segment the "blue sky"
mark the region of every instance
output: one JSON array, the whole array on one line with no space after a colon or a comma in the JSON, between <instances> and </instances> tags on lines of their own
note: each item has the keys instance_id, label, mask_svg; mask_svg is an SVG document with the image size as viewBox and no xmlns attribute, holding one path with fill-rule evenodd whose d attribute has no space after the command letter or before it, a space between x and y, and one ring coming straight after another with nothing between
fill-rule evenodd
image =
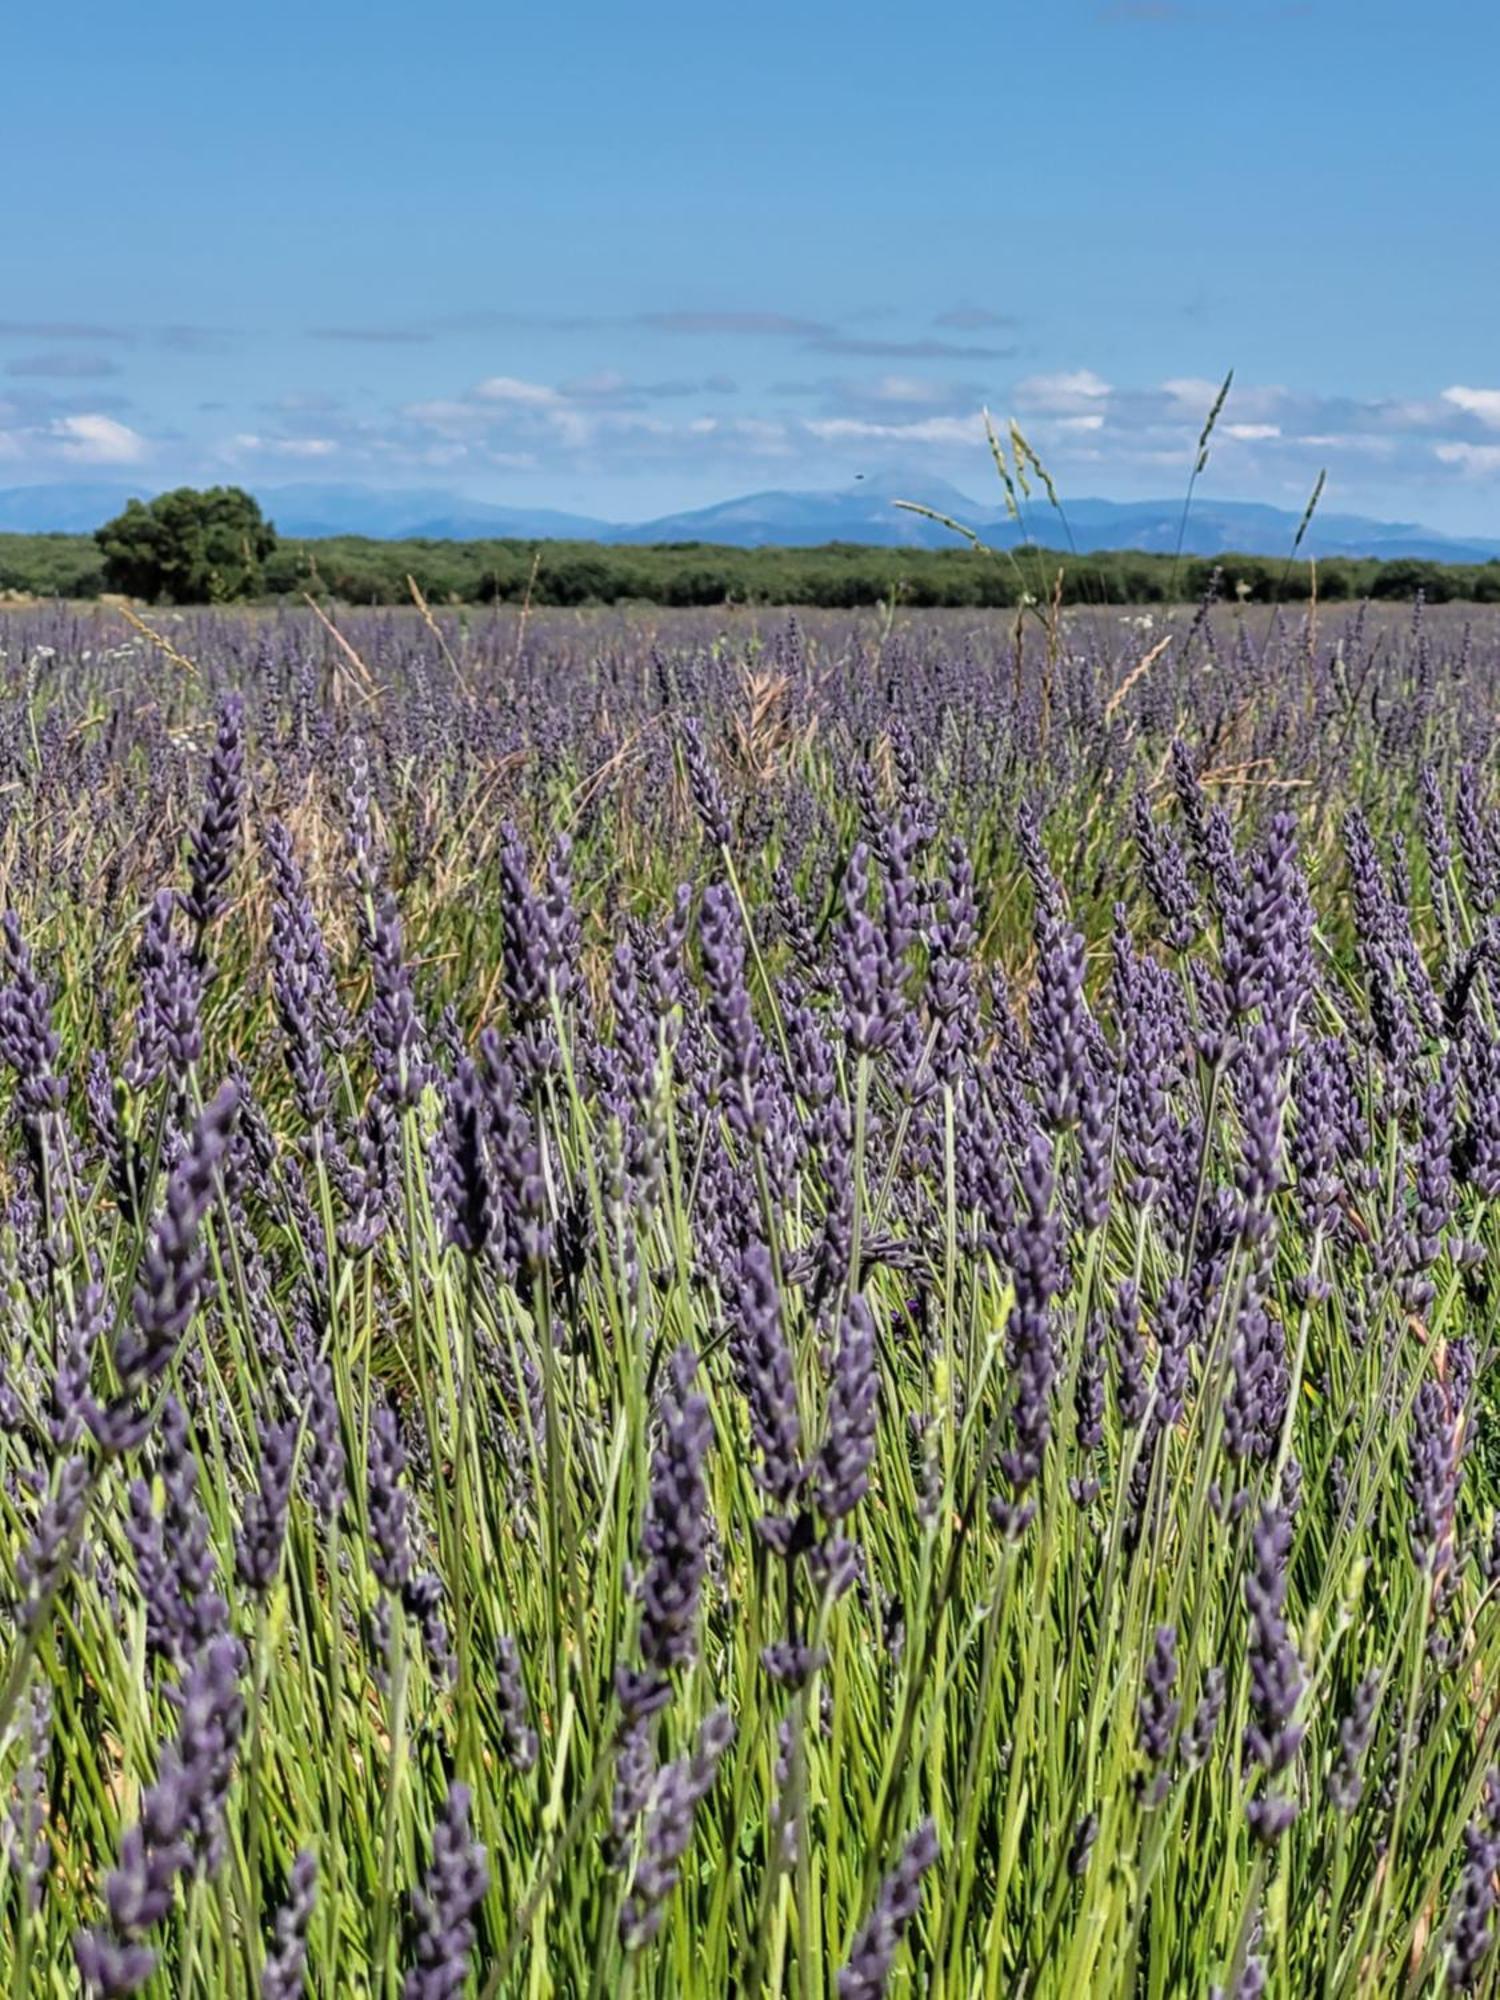
<instances>
[{"instance_id":1,"label":"blue sky","mask_svg":"<svg viewBox=\"0 0 1500 2000\"><path fill-rule=\"evenodd\" d=\"M0 312L0 483L233 478L255 487L307 480L414 486L636 519L766 486L838 486L865 470L922 468L981 495L989 489L978 411L1017 416L1071 495L1149 496L1180 491L1212 386L1232 363L1237 381L1205 485L1213 493L1299 505L1326 464L1330 506L1500 533L1500 260L1495 254L1497 17L1489 6L1358 0L960 0L932 9L820 0L730 8L650 0L643 6L287 5L226 9L144 0L130 9L21 9L8 23L0 166L8 196Z\"/></svg>"}]
</instances>

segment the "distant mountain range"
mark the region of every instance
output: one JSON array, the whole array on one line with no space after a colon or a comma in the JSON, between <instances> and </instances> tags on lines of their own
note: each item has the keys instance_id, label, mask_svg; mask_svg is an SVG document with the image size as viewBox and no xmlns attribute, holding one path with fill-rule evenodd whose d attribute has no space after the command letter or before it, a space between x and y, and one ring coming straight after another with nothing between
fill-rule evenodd
<instances>
[{"instance_id":1,"label":"distant mountain range","mask_svg":"<svg viewBox=\"0 0 1500 2000\"><path fill-rule=\"evenodd\" d=\"M574 538L618 544L697 541L738 546L811 546L833 541L933 548L960 546L951 530L895 506L896 497L912 500L974 528L992 547L1013 547L1029 538L1053 548L1068 545L1063 524L1045 502L1031 505L1024 532L1010 519L945 483L898 469L872 473L841 491L766 491L641 523L622 524L540 508L495 505L438 490L382 490L353 485L301 484L261 489L257 497L284 539L355 535L384 539ZM1500 540L1451 537L1412 523L1390 523L1351 515L1317 514L1301 546L1304 556L1409 557L1452 562L1482 562L1500 555ZM1104 550L1173 551L1183 510L1180 499L1119 502L1082 498L1065 503L1067 528L1079 553ZM142 489L101 483L42 485L0 490L0 532L90 532ZM1260 503L1195 499L1188 518L1184 549L1197 556L1232 552L1276 556L1290 552L1300 515Z\"/></svg>"}]
</instances>

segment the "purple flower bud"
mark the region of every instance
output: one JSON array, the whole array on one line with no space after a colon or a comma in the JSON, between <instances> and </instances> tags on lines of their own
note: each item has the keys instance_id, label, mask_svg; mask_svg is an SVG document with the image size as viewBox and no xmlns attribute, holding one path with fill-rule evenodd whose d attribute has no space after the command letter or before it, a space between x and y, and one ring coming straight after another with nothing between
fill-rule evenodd
<instances>
[{"instance_id":1,"label":"purple flower bud","mask_svg":"<svg viewBox=\"0 0 1500 2000\"><path fill-rule=\"evenodd\" d=\"M66 1460L58 1476L56 1491L43 1506L29 1542L17 1560L16 1577L23 1593L19 1619L26 1632L34 1631L73 1559L90 1493L89 1460L80 1453Z\"/></svg>"},{"instance_id":2,"label":"purple flower bud","mask_svg":"<svg viewBox=\"0 0 1500 2000\"><path fill-rule=\"evenodd\" d=\"M549 1215L547 1190L535 1126L522 1101L515 1067L506 1059L495 1031L487 1027L479 1038L480 1080L488 1112L488 1149L495 1180L505 1259L511 1273L527 1290L549 1255L553 1233Z\"/></svg>"},{"instance_id":3,"label":"purple flower bud","mask_svg":"<svg viewBox=\"0 0 1500 2000\"><path fill-rule=\"evenodd\" d=\"M537 1734L529 1722L529 1710L519 1650L510 1634L501 1634L496 1647L496 1677L497 1699L506 1758L512 1769L523 1774L535 1766L539 1750Z\"/></svg>"},{"instance_id":4,"label":"purple flower bud","mask_svg":"<svg viewBox=\"0 0 1500 2000\"><path fill-rule=\"evenodd\" d=\"M51 1390L46 1426L53 1445L60 1449L74 1443L86 1421L93 1356L106 1329L109 1313L102 1286L92 1281L80 1290L70 1323L66 1330Z\"/></svg>"},{"instance_id":5,"label":"purple flower bud","mask_svg":"<svg viewBox=\"0 0 1500 2000\"><path fill-rule=\"evenodd\" d=\"M698 1608L706 1559L707 1492L702 1467L714 1433L707 1399L691 1390L698 1363L690 1349L683 1348L673 1358L661 1411L661 1437L652 1458L650 1487L641 1541L645 1559L639 1651L648 1680L660 1683L671 1669L688 1664L696 1657ZM639 1692L629 1677L620 1683L621 1701L628 1709Z\"/></svg>"},{"instance_id":6,"label":"purple flower bud","mask_svg":"<svg viewBox=\"0 0 1500 2000\"><path fill-rule=\"evenodd\" d=\"M899 1941L920 1907L922 1877L940 1856L937 1838L931 1821L921 1823L879 1891L874 1908L856 1936L838 1983L839 2000L882 2000Z\"/></svg>"},{"instance_id":7,"label":"purple flower bud","mask_svg":"<svg viewBox=\"0 0 1500 2000\"><path fill-rule=\"evenodd\" d=\"M1164 1625L1156 1628L1151 1653L1146 1662L1143 1674L1143 1692L1137 1703L1137 1741L1142 1752L1153 1767L1165 1764L1183 1705L1174 1693L1178 1679L1177 1636L1174 1626Z\"/></svg>"},{"instance_id":8,"label":"purple flower bud","mask_svg":"<svg viewBox=\"0 0 1500 2000\"><path fill-rule=\"evenodd\" d=\"M393 898L387 893L379 900L368 942L372 963L373 997L369 1015L369 1033L372 1057L384 1097L395 1114L419 1103L426 1076L422 1034L415 1007L410 971L404 960L401 922Z\"/></svg>"},{"instance_id":9,"label":"purple flower bud","mask_svg":"<svg viewBox=\"0 0 1500 2000\"><path fill-rule=\"evenodd\" d=\"M748 1134L758 1119L757 1089L764 1060L764 1043L753 1018L746 976L746 941L739 909L731 890L716 884L704 896L700 919L700 940L708 989L708 1018L722 1054L722 1076L726 1094L726 1111L735 1130Z\"/></svg>"},{"instance_id":10,"label":"purple flower bud","mask_svg":"<svg viewBox=\"0 0 1500 2000\"><path fill-rule=\"evenodd\" d=\"M0 992L0 1055L17 1077L17 1107L23 1121L33 1124L60 1109L67 1099L67 1082L56 1070L61 1045L52 1025L50 994L35 970L15 912L6 911L0 923L0 937L10 981Z\"/></svg>"},{"instance_id":11,"label":"purple flower bud","mask_svg":"<svg viewBox=\"0 0 1500 2000\"><path fill-rule=\"evenodd\" d=\"M489 1874L485 1848L474 1840L470 1827L470 1794L463 1784L453 1783L434 1825L432 1860L420 1886L412 1892L412 1923L402 2000L457 2000L467 1981L477 1934L475 1916L488 1888Z\"/></svg>"},{"instance_id":12,"label":"purple flower bud","mask_svg":"<svg viewBox=\"0 0 1500 2000\"><path fill-rule=\"evenodd\" d=\"M317 1876L315 1856L305 1849L294 1858L285 1899L275 1915L274 1940L267 1952L260 1981L261 2000L302 2000L306 1979L307 1937L316 1898Z\"/></svg>"},{"instance_id":13,"label":"purple flower bud","mask_svg":"<svg viewBox=\"0 0 1500 2000\"><path fill-rule=\"evenodd\" d=\"M1495 906L1498 873L1496 846L1492 825L1479 805L1479 786L1474 764L1466 762L1459 767L1455 791L1454 812L1460 847L1463 857L1468 901L1472 910L1481 915L1488 915Z\"/></svg>"},{"instance_id":14,"label":"purple flower bud","mask_svg":"<svg viewBox=\"0 0 1500 2000\"><path fill-rule=\"evenodd\" d=\"M717 847L727 850L733 838L728 808L720 781L707 752L700 723L696 717L684 715L679 722L678 729L694 805L707 837Z\"/></svg>"},{"instance_id":15,"label":"purple flower bud","mask_svg":"<svg viewBox=\"0 0 1500 2000\"><path fill-rule=\"evenodd\" d=\"M1284 1612L1287 1583L1286 1567L1293 1534L1289 1515L1280 1507L1265 1507L1252 1531L1252 1561L1243 1583L1251 1626L1249 1645L1251 1719L1245 1729L1244 1743L1247 1760L1263 1769L1268 1784L1295 1762L1306 1728L1294 1720L1304 1689L1302 1664L1289 1637ZM1262 1788L1248 1801L1247 1818L1256 1835L1269 1844L1279 1838L1297 1814L1296 1801Z\"/></svg>"},{"instance_id":16,"label":"purple flower bud","mask_svg":"<svg viewBox=\"0 0 1500 2000\"><path fill-rule=\"evenodd\" d=\"M0 1855L16 1877L18 1890L28 1912L40 1910L53 1851L49 1820L50 1769L53 1740L53 1709L50 1683L38 1680L30 1690L22 1753L14 1775L14 1800L0 1825Z\"/></svg>"},{"instance_id":17,"label":"purple flower bud","mask_svg":"<svg viewBox=\"0 0 1500 2000\"><path fill-rule=\"evenodd\" d=\"M1181 1749L1184 1763L1192 1770L1206 1762L1211 1751L1226 1694L1226 1678L1222 1667L1213 1664L1204 1674L1203 1691L1193 1715L1183 1735Z\"/></svg>"},{"instance_id":18,"label":"purple flower bud","mask_svg":"<svg viewBox=\"0 0 1500 2000\"><path fill-rule=\"evenodd\" d=\"M762 1243L751 1242L740 1261L737 1318L731 1329L729 1344L749 1410L751 1433L762 1457L755 1469L755 1480L772 1499L784 1505L799 1491L804 1475L801 1459L801 1435L796 1386L791 1356L782 1327L780 1303L770 1254Z\"/></svg>"},{"instance_id":19,"label":"purple flower bud","mask_svg":"<svg viewBox=\"0 0 1500 2000\"><path fill-rule=\"evenodd\" d=\"M852 1511L867 1492L878 1419L879 1375L873 1317L861 1293L852 1293L842 1314L830 1385L827 1433L814 1467L813 1489L820 1514L830 1523L839 1521Z\"/></svg>"},{"instance_id":20,"label":"purple flower bud","mask_svg":"<svg viewBox=\"0 0 1500 2000\"><path fill-rule=\"evenodd\" d=\"M1468 1992L1478 1990L1481 1972L1496 1940L1495 1912L1497 1905L1496 1874L1500 1867L1500 1771L1487 1774L1479 1812L1463 1832L1464 1859L1448 1917L1450 1952L1446 1981L1451 1991Z\"/></svg>"},{"instance_id":21,"label":"purple flower bud","mask_svg":"<svg viewBox=\"0 0 1500 2000\"><path fill-rule=\"evenodd\" d=\"M337 997L326 947L285 827L273 819L265 828L264 843L272 864L275 893L272 905L271 957L273 994L285 1041L287 1062L303 1118L311 1129L318 1130L327 1117L331 1098L325 1050L347 1046L348 1031L343 1009Z\"/></svg>"},{"instance_id":22,"label":"purple flower bud","mask_svg":"<svg viewBox=\"0 0 1500 2000\"><path fill-rule=\"evenodd\" d=\"M1011 1445L1000 1453L999 1464L1013 1492L1010 1502L992 1502L991 1513L1009 1534L1020 1534L1029 1521L1035 1505L1025 1497L1040 1475L1052 1425L1051 1399L1058 1366L1051 1305L1062 1284L1063 1228L1053 1206L1054 1183L1051 1146L1040 1133L1030 1135L1019 1170L1023 1208L1011 1233L1009 1248L1015 1295L1006 1329L1006 1349L1013 1387Z\"/></svg>"},{"instance_id":23,"label":"purple flower bud","mask_svg":"<svg viewBox=\"0 0 1500 2000\"><path fill-rule=\"evenodd\" d=\"M1247 1287L1241 1298L1230 1352L1231 1379L1224 1406L1225 1446L1231 1458L1240 1463L1251 1457L1265 1462L1275 1455L1283 1428L1290 1385L1284 1331L1280 1320L1270 1316L1252 1288Z\"/></svg>"},{"instance_id":24,"label":"purple flower bud","mask_svg":"<svg viewBox=\"0 0 1500 2000\"><path fill-rule=\"evenodd\" d=\"M900 992L885 933L873 922L866 907L869 881L869 851L862 842L853 848L844 871L842 919L838 931L838 990L849 1048L856 1054L874 1055L887 1046L893 1032Z\"/></svg>"},{"instance_id":25,"label":"purple flower bud","mask_svg":"<svg viewBox=\"0 0 1500 2000\"><path fill-rule=\"evenodd\" d=\"M694 1751L661 1770L652 1792L642 1835L641 1851L619 1918L620 1938L627 1949L634 1950L650 1940L660 1927L665 1903L680 1879L681 1863L690 1843L697 1806L712 1791L720 1759L734 1737L734 1726L725 1709L713 1712L703 1723Z\"/></svg>"},{"instance_id":26,"label":"purple flower bud","mask_svg":"<svg viewBox=\"0 0 1500 2000\"><path fill-rule=\"evenodd\" d=\"M1029 1015L1032 1047L1041 1079L1040 1106L1045 1122L1058 1131L1077 1123L1085 1091L1091 1086L1094 1029L1083 993L1085 946L1082 934L1068 926L1062 916L1044 912L1037 929L1037 983Z\"/></svg>"},{"instance_id":27,"label":"purple flower bud","mask_svg":"<svg viewBox=\"0 0 1500 2000\"><path fill-rule=\"evenodd\" d=\"M224 1852L222 1817L246 1710L238 1684L245 1660L239 1642L223 1634L210 1642L188 1671L177 1696L179 1720L176 1738L163 1749L157 1780L144 1794L139 1821L123 1837L118 1864L106 1881L109 1929L78 1934L74 1942L81 1975L102 1994L127 1994L138 1990L154 1969L155 1955L140 1942L143 1933L160 1923L172 1909L176 1879L199 1869L215 1873Z\"/></svg>"},{"instance_id":28,"label":"purple flower bud","mask_svg":"<svg viewBox=\"0 0 1500 2000\"><path fill-rule=\"evenodd\" d=\"M329 1527L335 1522L346 1498L346 1459L331 1366L319 1350L311 1328L301 1319L295 1329L297 1391L306 1419L304 1446L304 1470L306 1490L320 1519Z\"/></svg>"},{"instance_id":29,"label":"purple flower bud","mask_svg":"<svg viewBox=\"0 0 1500 2000\"><path fill-rule=\"evenodd\" d=\"M412 1495L401 1482L408 1462L397 1419L389 1404L380 1403L371 1420L367 1472L367 1505L371 1547L371 1568L381 1584L419 1626L425 1650L439 1676L451 1680L455 1665L441 1613L443 1590L441 1579L431 1572L418 1572L412 1538Z\"/></svg>"},{"instance_id":30,"label":"purple flower bud","mask_svg":"<svg viewBox=\"0 0 1500 2000\"><path fill-rule=\"evenodd\" d=\"M225 1165L239 1107L239 1091L228 1082L202 1113L187 1150L169 1179L165 1201L144 1252L132 1301L135 1326L120 1333L115 1361L124 1385L123 1396L103 1411L90 1403L87 1415L97 1441L105 1451L124 1449L137 1439L138 1425L132 1406L136 1392L157 1380L171 1362L195 1308L207 1261L198 1236L213 1199L217 1179Z\"/></svg>"},{"instance_id":31,"label":"purple flower bud","mask_svg":"<svg viewBox=\"0 0 1500 2000\"><path fill-rule=\"evenodd\" d=\"M481 1255L488 1244L492 1220L492 1195L484 1149L485 1106L474 1063L466 1055L445 1090L445 1116L435 1175L434 1198L440 1212L445 1240L467 1255Z\"/></svg>"},{"instance_id":32,"label":"purple flower bud","mask_svg":"<svg viewBox=\"0 0 1500 2000\"><path fill-rule=\"evenodd\" d=\"M1190 950L1202 928L1198 903L1180 847L1170 832L1156 828L1145 792L1137 791L1133 803L1133 820L1136 843L1147 888L1167 926L1166 941L1175 952Z\"/></svg>"},{"instance_id":33,"label":"purple flower bud","mask_svg":"<svg viewBox=\"0 0 1500 2000\"><path fill-rule=\"evenodd\" d=\"M147 1090L162 1074L167 1058L168 1025L173 1013L173 988L179 949L171 935L176 905L172 891L164 889L157 894L146 917L136 961L136 974L140 989L133 1054L125 1068L125 1080L134 1091Z\"/></svg>"},{"instance_id":34,"label":"purple flower bud","mask_svg":"<svg viewBox=\"0 0 1500 2000\"><path fill-rule=\"evenodd\" d=\"M298 1429L295 1420L270 1425L262 1430L257 1490L245 1501L242 1528L236 1537L236 1567L239 1578L255 1596L265 1597L274 1585L284 1544Z\"/></svg>"},{"instance_id":35,"label":"purple flower bud","mask_svg":"<svg viewBox=\"0 0 1500 2000\"><path fill-rule=\"evenodd\" d=\"M1455 1515L1462 1468L1462 1404L1453 1402L1451 1385L1431 1378L1421 1383L1413 1405L1408 1448L1407 1492L1413 1508L1410 1526L1411 1551L1419 1567L1441 1580L1453 1560Z\"/></svg>"},{"instance_id":36,"label":"purple flower bud","mask_svg":"<svg viewBox=\"0 0 1500 2000\"><path fill-rule=\"evenodd\" d=\"M202 936L224 909L223 891L230 875L243 801L243 704L238 695L230 695L222 705L214 748L210 757L202 817L191 844L189 859L190 888L184 899L184 908L194 928L197 947L201 951Z\"/></svg>"},{"instance_id":37,"label":"purple flower bud","mask_svg":"<svg viewBox=\"0 0 1500 2000\"><path fill-rule=\"evenodd\" d=\"M147 1612L147 1642L150 1652L181 1666L196 1656L227 1628L228 1613L209 1536L209 1524L197 1494L198 1469L183 1410L170 1396L161 1407L159 1468L165 1508L160 1518L154 1511L151 1486L139 1478L129 1486L126 1534L135 1561L136 1581Z\"/></svg>"},{"instance_id":38,"label":"purple flower bud","mask_svg":"<svg viewBox=\"0 0 1500 2000\"><path fill-rule=\"evenodd\" d=\"M1328 1799L1341 1814L1353 1814L1364 1791L1364 1763L1373 1735L1380 1693L1379 1675L1371 1672L1355 1689L1349 1710L1340 1720L1338 1734L1339 1752L1327 1784Z\"/></svg>"},{"instance_id":39,"label":"purple flower bud","mask_svg":"<svg viewBox=\"0 0 1500 2000\"><path fill-rule=\"evenodd\" d=\"M1126 1280L1120 1286L1116 1296L1113 1317L1115 1333L1116 1399L1122 1425L1127 1429L1134 1429L1143 1421L1150 1404L1150 1387L1146 1372L1145 1348L1141 1333L1139 1296L1134 1281Z\"/></svg>"}]
</instances>

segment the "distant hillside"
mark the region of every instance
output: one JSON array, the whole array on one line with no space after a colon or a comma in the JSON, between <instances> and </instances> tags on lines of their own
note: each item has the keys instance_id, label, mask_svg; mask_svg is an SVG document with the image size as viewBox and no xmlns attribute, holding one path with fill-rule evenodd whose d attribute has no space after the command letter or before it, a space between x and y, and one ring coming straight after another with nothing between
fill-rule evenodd
<instances>
[{"instance_id":1,"label":"distant hillside","mask_svg":"<svg viewBox=\"0 0 1500 2000\"><path fill-rule=\"evenodd\" d=\"M991 546L1008 549L1029 540L1066 547L1069 530L1077 552L1124 551L1171 553L1176 547L1182 515L1181 499L1119 502L1087 497L1065 502L1066 523L1042 500L1029 506L1023 527L944 482L886 467L838 491L769 490L640 523L623 524L523 505L495 505L436 489L382 490L347 484L300 484L261 489L256 496L284 539L355 536L377 540L571 540L627 546L698 542L737 548L809 548L836 542L886 548L950 549L956 541L949 529L894 505L898 497L916 501L976 529ZM1307 556L1483 563L1500 554L1500 541L1446 536L1424 527L1329 513L1316 515L1300 551ZM0 490L0 532L87 534L147 487L102 482L83 485L42 485ZM1291 548L1300 516L1260 503L1195 499L1188 518L1183 552L1203 557L1239 550L1283 559Z\"/></svg>"}]
</instances>

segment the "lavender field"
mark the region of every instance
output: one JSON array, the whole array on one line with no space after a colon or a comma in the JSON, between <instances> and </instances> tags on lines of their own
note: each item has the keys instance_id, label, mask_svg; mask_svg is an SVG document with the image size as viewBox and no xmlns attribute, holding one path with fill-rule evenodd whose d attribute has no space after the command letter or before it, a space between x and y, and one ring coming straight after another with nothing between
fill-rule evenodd
<instances>
[{"instance_id":1,"label":"lavender field","mask_svg":"<svg viewBox=\"0 0 1500 2000\"><path fill-rule=\"evenodd\" d=\"M1500 1311L1500 619L1423 608L1042 618L681 615L152 614L31 608L0 614L0 1041L6 1109L0 1187L0 1989L18 1995L720 1996L1380 1996L1495 1992L1500 1818Z\"/></svg>"}]
</instances>

